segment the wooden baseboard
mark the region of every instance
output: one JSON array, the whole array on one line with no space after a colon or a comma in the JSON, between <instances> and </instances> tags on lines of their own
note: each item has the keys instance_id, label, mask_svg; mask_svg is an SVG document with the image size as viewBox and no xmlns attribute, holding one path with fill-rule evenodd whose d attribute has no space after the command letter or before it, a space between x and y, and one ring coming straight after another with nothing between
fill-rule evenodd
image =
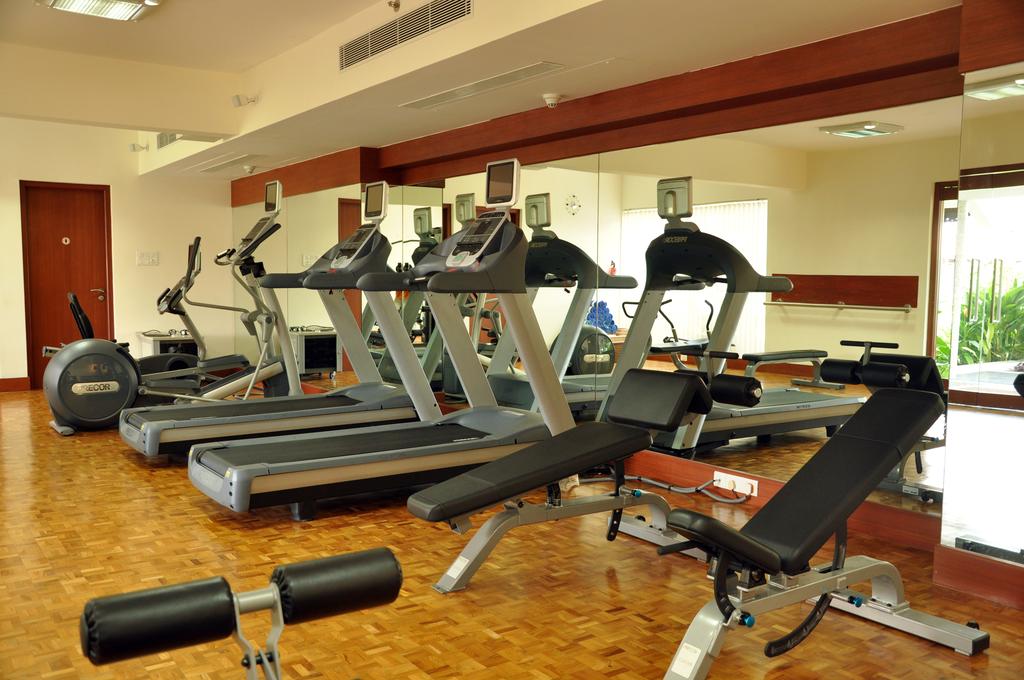
<instances>
[{"instance_id":1,"label":"wooden baseboard","mask_svg":"<svg viewBox=\"0 0 1024 680\"><path fill-rule=\"evenodd\" d=\"M938 585L949 588L1018 609L1024 609L1024 566L973 552L938 544L933 550L933 582Z\"/></svg>"},{"instance_id":2,"label":"wooden baseboard","mask_svg":"<svg viewBox=\"0 0 1024 680\"><path fill-rule=\"evenodd\" d=\"M867 534L899 546L931 551L939 542L941 533L941 518L935 515L897 508L867 501L856 510L851 517L848 526L851 532ZM681 486L695 486L712 479L716 470L737 474L734 470L656 452L645 451L631 457L627 462L627 473L659 480ZM780 481L753 474L739 473L743 476L757 481L759 495L748 500L749 507L760 508L777 493L784 484Z\"/></svg>"},{"instance_id":3,"label":"wooden baseboard","mask_svg":"<svg viewBox=\"0 0 1024 680\"><path fill-rule=\"evenodd\" d=\"M28 377L21 377L19 378L0 378L0 392L4 392L25 391L31 389L30 385L30 381Z\"/></svg>"}]
</instances>

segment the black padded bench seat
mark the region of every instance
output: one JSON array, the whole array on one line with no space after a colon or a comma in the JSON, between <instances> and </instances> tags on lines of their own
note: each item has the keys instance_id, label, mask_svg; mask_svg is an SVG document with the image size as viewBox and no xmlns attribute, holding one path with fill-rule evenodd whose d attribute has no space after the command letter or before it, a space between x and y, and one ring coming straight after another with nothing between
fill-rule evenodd
<instances>
[{"instance_id":1,"label":"black padded bench seat","mask_svg":"<svg viewBox=\"0 0 1024 680\"><path fill-rule=\"evenodd\" d=\"M842 529L848 518L893 467L911 452L945 408L941 398L930 392L901 389L883 389L876 392L818 452L739 531L702 514L684 509L673 510L667 519L671 528L705 546L726 551L736 559L756 566L769 573L799 574L808 568L808 562L833 534Z\"/></svg>"},{"instance_id":2,"label":"black padded bench seat","mask_svg":"<svg viewBox=\"0 0 1024 680\"><path fill-rule=\"evenodd\" d=\"M445 521L490 506L598 465L629 456L651 444L650 433L637 428L600 422L585 422L554 438L542 441L416 493L408 499L408 508L415 516L428 521Z\"/></svg>"},{"instance_id":3,"label":"black padded bench seat","mask_svg":"<svg viewBox=\"0 0 1024 680\"><path fill-rule=\"evenodd\" d=\"M787 350L770 352L750 353L743 354L741 358L745 361L756 363L806 359L814 359L827 358L828 354L825 350L805 349L803 350Z\"/></svg>"},{"instance_id":4,"label":"black padded bench seat","mask_svg":"<svg viewBox=\"0 0 1024 680\"><path fill-rule=\"evenodd\" d=\"M631 369L624 375L608 413L609 422L585 422L571 429L416 493L408 499L408 509L416 516L429 521L448 520L477 511L602 464L618 461L650 446L652 438L647 428L670 431L676 428L687 413L709 413L712 402L707 387L699 377L688 374L636 369Z\"/></svg>"}]
</instances>

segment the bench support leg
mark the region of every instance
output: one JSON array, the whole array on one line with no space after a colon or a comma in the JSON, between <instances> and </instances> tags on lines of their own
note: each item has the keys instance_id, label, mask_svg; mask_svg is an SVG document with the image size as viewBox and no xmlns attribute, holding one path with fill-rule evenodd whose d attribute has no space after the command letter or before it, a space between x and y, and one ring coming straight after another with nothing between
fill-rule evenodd
<instances>
[{"instance_id":1,"label":"bench support leg","mask_svg":"<svg viewBox=\"0 0 1024 680\"><path fill-rule=\"evenodd\" d=\"M703 607L691 623L665 677L669 680L699 680L706 677L714 660L719 654L726 630L739 626L741 613L754 616L816 598L825 593L832 593L831 607L951 648L964 655L973 655L987 648L989 643L988 633L913 609L905 599L902 580L898 571L892 564L864 556L847 557L844 568L828 572L829 565L820 566L796 577L776 576L767 584L743 591L737 588L734 575L730 582L730 598L737 609L728 621L724 621L720 611L713 600ZM850 589L846 586L867 581L871 583L871 596Z\"/></svg>"},{"instance_id":2,"label":"bench support leg","mask_svg":"<svg viewBox=\"0 0 1024 680\"><path fill-rule=\"evenodd\" d=\"M507 532L515 527L646 505L651 509L651 522L642 521L632 516L623 516L619 531L660 545L668 545L682 541L682 537L667 528L666 519L670 507L664 499L656 494L622 487L620 495L602 495L562 500L561 505L537 504L513 501L507 502L503 510L490 518L483 524L433 588L444 594L466 588L474 575ZM691 550L703 558L704 552Z\"/></svg>"}]
</instances>

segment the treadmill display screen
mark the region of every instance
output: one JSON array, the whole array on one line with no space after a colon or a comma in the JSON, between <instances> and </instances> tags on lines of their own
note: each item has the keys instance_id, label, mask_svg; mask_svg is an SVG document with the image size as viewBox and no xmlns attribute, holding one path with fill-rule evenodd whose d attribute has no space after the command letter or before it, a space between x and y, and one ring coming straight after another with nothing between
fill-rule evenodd
<instances>
[{"instance_id":1,"label":"treadmill display screen","mask_svg":"<svg viewBox=\"0 0 1024 680\"><path fill-rule=\"evenodd\" d=\"M381 217L383 212L384 192L384 183L373 183L366 186L364 214L365 218L370 219Z\"/></svg>"},{"instance_id":2,"label":"treadmill display screen","mask_svg":"<svg viewBox=\"0 0 1024 680\"><path fill-rule=\"evenodd\" d=\"M280 181L272 181L265 184L265 204L264 208L266 213L277 212L281 197L282 185Z\"/></svg>"},{"instance_id":3,"label":"treadmill display screen","mask_svg":"<svg viewBox=\"0 0 1024 680\"><path fill-rule=\"evenodd\" d=\"M489 166L487 172L486 200L488 205L497 205L512 202L515 178L515 163L511 161L503 163L497 163Z\"/></svg>"}]
</instances>

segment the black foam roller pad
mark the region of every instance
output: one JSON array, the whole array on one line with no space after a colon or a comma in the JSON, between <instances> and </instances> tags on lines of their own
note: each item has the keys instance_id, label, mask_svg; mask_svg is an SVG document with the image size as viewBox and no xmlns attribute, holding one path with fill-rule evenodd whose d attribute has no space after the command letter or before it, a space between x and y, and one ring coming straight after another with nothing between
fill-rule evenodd
<instances>
[{"instance_id":1,"label":"black foam roller pad","mask_svg":"<svg viewBox=\"0 0 1024 680\"><path fill-rule=\"evenodd\" d=\"M860 373L861 379L864 384L873 387L892 387L896 388L908 386L909 378L909 370L904 364L870 362L861 366Z\"/></svg>"},{"instance_id":2,"label":"black foam roller pad","mask_svg":"<svg viewBox=\"0 0 1024 680\"><path fill-rule=\"evenodd\" d=\"M823 381L855 385L861 384L860 371L861 364L857 361L837 359L826 359L821 363L820 375Z\"/></svg>"},{"instance_id":3,"label":"black foam roller pad","mask_svg":"<svg viewBox=\"0 0 1024 680\"><path fill-rule=\"evenodd\" d=\"M403 580L401 567L391 550L384 547L370 550L277 567L271 577L271 582L276 584L280 591L285 622L291 624L373 607L392 602L398 596Z\"/></svg>"},{"instance_id":4,"label":"black foam roller pad","mask_svg":"<svg viewBox=\"0 0 1024 680\"><path fill-rule=\"evenodd\" d=\"M1018 393L1024 398L1024 373L1020 373L1016 378L1013 384Z\"/></svg>"},{"instance_id":5,"label":"black foam roller pad","mask_svg":"<svg viewBox=\"0 0 1024 680\"><path fill-rule=\"evenodd\" d=\"M757 378L723 373L713 378L710 385L711 396L715 402L748 407L756 406L760 401L763 387Z\"/></svg>"},{"instance_id":6,"label":"black foam roller pad","mask_svg":"<svg viewBox=\"0 0 1024 680\"><path fill-rule=\"evenodd\" d=\"M233 596L230 587L223 577L94 599L86 603L80 622L81 647L84 655L98 665L222 639L234 633L236 621Z\"/></svg>"}]
</instances>

